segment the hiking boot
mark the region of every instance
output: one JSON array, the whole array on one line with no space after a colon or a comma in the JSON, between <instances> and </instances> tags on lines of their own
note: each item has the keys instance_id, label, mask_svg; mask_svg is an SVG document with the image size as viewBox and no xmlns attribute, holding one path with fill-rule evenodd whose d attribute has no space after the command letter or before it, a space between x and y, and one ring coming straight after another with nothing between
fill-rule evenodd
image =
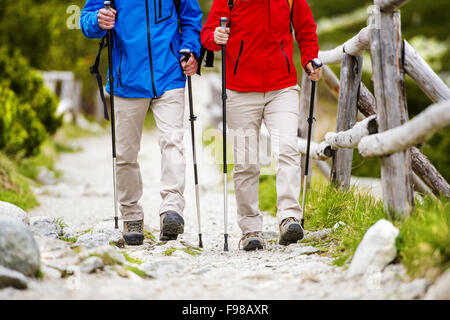
<instances>
[{"instance_id":1,"label":"hiking boot","mask_svg":"<svg viewBox=\"0 0 450 320\"><path fill-rule=\"evenodd\" d=\"M143 220L139 220L135 221L124 221L123 236L124 239L127 245L142 245L144 240L143 227L144 225Z\"/></svg>"},{"instance_id":2,"label":"hiking boot","mask_svg":"<svg viewBox=\"0 0 450 320\"><path fill-rule=\"evenodd\" d=\"M160 215L160 241L176 240L178 235L184 233L184 220L177 212L173 211L167 211Z\"/></svg>"},{"instance_id":3,"label":"hiking boot","mask_svg":"<svg viewBox=\"0 0 450 320\"><path fill-rule=\"evenodd\" d=\"M250 251L258 249L263 249L264 247L264 241L262 237L262 232L251 232L243 235L239 242L239 249L242 241L243 249L246 251Z\"/></svg>"},{"instance_id":4,"label":"hiking boot","mask_svg":"<svg viewBox=\"0 0 450 320\"><path fill-rule=\"evenodd\" d=\"M291 217L283 220L279 226L280 230L280 237L279 244L282 245L288 245L292 243L295 243L303 238L304 234L303 229L299 220L295 218Z\"/></svg>"}]
</instances>

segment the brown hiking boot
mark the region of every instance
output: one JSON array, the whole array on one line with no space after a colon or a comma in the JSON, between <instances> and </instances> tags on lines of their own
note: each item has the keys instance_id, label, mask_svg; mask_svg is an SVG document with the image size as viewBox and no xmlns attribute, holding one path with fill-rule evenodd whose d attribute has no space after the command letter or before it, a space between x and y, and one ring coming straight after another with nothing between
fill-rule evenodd
<instances>
[{"instance_id":1,"label":"brown hiking boot","mask_svg":"<svg viewBox=\"0 0 450 320\"><path fill-rule=\"evenodd\" d=\"M280 230L280 235L279 244L282 245L288 245L292 243L295 243L303 238L304 234L303 229L299 220L293 217L291 217L283 220L279 226Z\"/></svg>"},{"instance_id":2,"label":"brown hiking boot","mask_svg":"<svg viewBox=\"0 0 450 320\"><path fill-rule=\"evenodd\" d=\"M123 236L124 239L127 245L142 245L144 240L143 227L144 225L143 220L139 220L135 221L124 221Z\"/></svg>"},{"instance_id":3,"label":"brown hiking boot","mask_svg":"<svg viewBox=\"0 0 450 320\"><path fill-rule=\"evenodd\" d=\"M246 251L250 251L258 249L263 249L264 247L264 241L262 236L262 232L251 232L243 235L239 242L239 250L242 242L243 248Z\"/></svg>"},{"instance_id":4,"label":"brown hiking boot","mask_svg":"<svg viewBox=\"0 0 450 320\"><path fill-rule=\"evenodd\" d=\"M184 231L184 220L177 212L173 211L167 211L160 215L160 241L177 240L178 234L182 234Z\"/></svg>"}]
</instances>

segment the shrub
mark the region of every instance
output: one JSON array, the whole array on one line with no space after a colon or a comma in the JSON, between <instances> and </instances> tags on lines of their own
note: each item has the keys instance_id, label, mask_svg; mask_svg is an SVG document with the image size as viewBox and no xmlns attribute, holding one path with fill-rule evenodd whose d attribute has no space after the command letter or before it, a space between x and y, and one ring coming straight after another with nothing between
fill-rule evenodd
<instances>
[{"instance_id":1,"label":"shrub","mask_svg":"<svg viewBox=\"0 0 450 320\"><path fill-rule=\"evenodd\" d=\"M21 103L14 93L9 89L0 84L0 113L2 116L0 119L0 150L4 150L5 153L12 155L32 156L38 153L39 147L46 137L46 132L44 126L39 120L35 111L31 108L29 104L25 104Z\"/></svg>"},{"instance_id":2,"label":"shrub","mask_svg":"<svg viewBox=\"0 0 450 320\"><path fill-rule=\"evenodd\" d=\"M57 104L56 97L46 88L40 75L30 67L27 61L19 54L17 50L10 51L5 48L0 48L0 82L6 87L12 90L17 97L20 104L28 104L35 113L38 119L43 125L49 134L53 134L62 123L62 118L55 115Z\"/></svg>"}]
</instances>

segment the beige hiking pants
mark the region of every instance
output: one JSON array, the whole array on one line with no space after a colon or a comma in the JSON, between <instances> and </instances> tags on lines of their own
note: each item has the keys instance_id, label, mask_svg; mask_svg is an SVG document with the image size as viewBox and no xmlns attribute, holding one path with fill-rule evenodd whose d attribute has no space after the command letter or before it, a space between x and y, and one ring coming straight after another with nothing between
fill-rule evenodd
<instances>
[{"instance_id":1,"label":"beige hiking pants","mask_svg":"<svg viewBox=\"0 0 450 320\"><path fill-rule=\"evenodd\" d=\"M143 210L139 203L143 190L140 168L137 160L140 149L144 120L149 107L151 107L156 122L161 156L161 168L160 193L162 200L160 208L160 214L168 210L173 210L182 215L184 210L185 202L183 195L185 186L185 166L183 136L184 132L184 107L185 101L184 88L167 91L160 97L156 99L139 98L135 99L129 98L115 97L116 134L118 198L123 221L132 221L144 219Z\"/></svg>"},{"instance_id":2,"label":"beige hiking pants","mask_svg":"<svg viewBox=\"0 0 450 320\"><path fill-rule=\"evenodd\" d=\"M299 204L300 186L300 155L297 143L298 113L300 87L296 85L291 87L266 93L252 92L239 92L227 89L227 121L230 132L230 140L232 141L235 161L233 176L237 205L238 223L243 233L262 231L263 216L259 210L258 188L260 171L259 158L259 134L263 118L271 137L272 147L272 155L275 160L277 200L277 217L279 224L284 219L290 217L301 218L301 208Z\"/></svg>"}]
</instances>

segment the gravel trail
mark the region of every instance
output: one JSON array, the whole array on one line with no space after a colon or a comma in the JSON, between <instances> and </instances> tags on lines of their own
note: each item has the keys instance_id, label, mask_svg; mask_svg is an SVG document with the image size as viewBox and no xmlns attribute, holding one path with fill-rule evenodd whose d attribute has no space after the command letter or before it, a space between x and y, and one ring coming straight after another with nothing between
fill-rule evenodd
<instances>
[{"instance_id":1,"label":"gravel trail","mask_svg":"<svg viewBox=\"0 0 450 320\"><path fill-rule=\"evenodd\" d=\"M151 278L142 278L135 273L116 269L112 265L93 273L76 272L71 276L63 278L56 271L76 265L84 250L73 250L73 244L53 239L39 238L44 278L30 281L28 290L7 289L0 291L0 298L17 299L378 299L401 298L406 279L402 265L392 265L382 272L351 280L346 279L346 269L331 265L331 259L320 255L311 247L305 244L295 244L285 247L275 244L278 234L277 220L269 215L264 218L264 234L268 241L267 250L248 253L237 249L241 234L236 222L236 204L232 189L229 194L229 231L230 235L229 252L223 252L223 197L220 172L217 165L212 162L207 149L198 157L203 159L199 165L201 206L204 247L200 254L192 255L184 251L197 245L197 223L191 155L190 135L187 130L185 137L187 166L186 185L185 233L176 241L170 241L164 244L148 241L142 246L119 248L108 246L113 250L143 261L141 266ZM95 228L113 230L112 176L109 134L76 140L83 150L79 153L63 154L56 167L64 173L61 181L53 186L45 186L37 190L41 206L31 212L31 216L49 216L62 219L69 229L79 233ZM159 218L157 214L160 203L159 189L160 167L160 154L155 131L144 132L141 153L139 158L144 182L144 192L142 203L145 213L145 227L157 237L159 233ZM205 107L208 97L198 94L194 97L200 118L197 125L197 132L201 123L207 123ZM208 85L196 76L194 86ZM169 256L163 253L170 248L178 249ZM186 120L186 130L190 129Z\"/></svg>"}]
</instances>

